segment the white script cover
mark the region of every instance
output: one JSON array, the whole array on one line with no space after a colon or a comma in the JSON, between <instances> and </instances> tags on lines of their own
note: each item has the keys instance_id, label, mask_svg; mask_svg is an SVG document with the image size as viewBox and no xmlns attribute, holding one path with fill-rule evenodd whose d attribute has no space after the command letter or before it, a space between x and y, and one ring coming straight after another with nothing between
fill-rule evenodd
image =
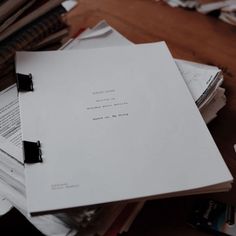
<instances>
[{"instance_id":1,"label":"white script cover","mask_svg":"<svg viewBox=\"0 0 236 236\"><path fill-rule=\"evenodd\" d=\"M34 92L19 92L22 133L22 140L34 142L40 141L43 163L25 164L25 169L28 210L32 213L102 203L141 198L178 195L183 191L192 191L202 188L231 182L232 178L202 118L180 73L165 43L158 43L85 50L38 52L17 52L16 61L17 72L25 74L31 73L33 77Z\"/></svg>"}]
</instances>

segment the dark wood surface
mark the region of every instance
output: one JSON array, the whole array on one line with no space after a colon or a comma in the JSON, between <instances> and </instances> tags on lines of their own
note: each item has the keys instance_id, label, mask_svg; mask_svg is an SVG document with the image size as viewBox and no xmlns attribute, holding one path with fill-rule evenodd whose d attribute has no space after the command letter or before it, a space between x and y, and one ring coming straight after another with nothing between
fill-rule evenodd
<instances>
[{"instance_id":1,"label":"dark wood surface","mask_svg":"<svg viewBox=\"0 0 236 236\"><path fill-rule=\"evenodd\" d=\"M161 1L149 0L80 0L79 5L68 15L67 19L72 28L70 34L74 35L79 29L94 25L103 19L134 43L141 43L161 41L166 41L174 57L218 66L223 69L225 80L223 86L226 90L227 104L219 113L217 118L209 124L209 129L221 153L234 177L236 176L236 154L233 147L236 142L236 48L236 27L227 24L213 17L207 16L196 12L178 8L172 8ZM125 235L129 236L184 235L210 235L193 228L188 225L187 220L190 209L195 199L199 198L212 197L221 201L236 205L236 185L232 189L229 193L220 193L208 195L184 197L166 199L151 201L147 203L136 219L129 232ZM0 219L0 226L3 225L10 227L20 227L18 223L21 216L13 212ZM28 231L33 236L32 229L23 221L22 226L26 234ZM12 233L7 233L2 235L18 235L16 230L16 234Z\"/></svg>"}]
</instances>

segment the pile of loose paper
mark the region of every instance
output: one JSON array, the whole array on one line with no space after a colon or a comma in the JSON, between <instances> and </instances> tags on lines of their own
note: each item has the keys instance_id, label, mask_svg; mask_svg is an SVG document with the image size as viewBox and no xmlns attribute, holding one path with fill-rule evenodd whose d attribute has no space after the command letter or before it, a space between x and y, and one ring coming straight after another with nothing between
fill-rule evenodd
<instances>
[{"instance_id":1,"label":"pile of loose paper","mask_svg":"<svg viewBox=\"0 0 236 236\"><path fill-rule=\"evenodd\" d=\"M194 0L165 0L166 3L172 7L177 7L190 8L190 9L194 8L198 6L198 1Z\"/></svg>"},{"instance_id":2,"label":"pile of loose paper","mask_svg":"<svg viewBox=\"0 0 236 236\"><path fill-rule=\"evenodd\" d=\"M0 194L2 195L3 213L10 209L11 205L15 207L33 224L42 232L46 235L75 235L79 232L79 235L103 235L107 236L126 231L130 228L129 227L144 204L144 200L132 203L127 203L123 202L105 205L101 205L65 210L61 212L52 214L46 214L38 216L30 216L27 211L25 182L24 173L24 164L20 157L22 150L21 128L20 119L19 106L16 86L14 85L5 90L0 93L0 133L1 137L0 142ZM223 81L222 71L217 67L176 59L175 61L188 87L193 99L197 105L206 123L208 123L217 116L218 111L225 105L226 101L224 93L224 89L220 86ZM101 22L92 29L88 29L76 38L68 41L60 50L71 50L95 48L130 45L132 43L105 22Z\"/></svg>"},{"instance_id":3,"label":"pile of loose paper","mask_svg":"<svg viewBox=\"0 0 236 236\"><path fill-rule=\"evenodd\" d=\"M223 21L230 24L235 25L236 25L236 1L234 0L215 1L207 2L209 1L187 0L164 0L166 3L172 7L180 7L194 9L203 14L211 14L216 16Z\"/></svg>"}]
</instances>

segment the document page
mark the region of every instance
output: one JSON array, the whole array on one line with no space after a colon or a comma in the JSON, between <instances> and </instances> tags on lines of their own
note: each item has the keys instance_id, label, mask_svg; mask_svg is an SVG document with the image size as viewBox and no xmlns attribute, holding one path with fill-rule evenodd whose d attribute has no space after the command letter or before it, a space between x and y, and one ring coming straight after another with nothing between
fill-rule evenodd
<instances>
[{"instance_id":1,"label":"document page","mask_svg":"<svg viewBox=\"0 0 236 236\"><path fill-rule=\"evenodd\" d=\"M180 60L176 60L177 65L185 79L187 85L189 89L192 93L193 98L196 102L199 99L215 80L218 75L220 72L219 68L211 66L202 65L198 63L186 62L188 61Z\"/></svg>"},{"instance_id":2,"label":"document page","mask_svg":"<svg viewBox=\"0 0 236 236\"><path fill-rule=\"evenodd\" d=\"M22 143L21 132L20 115L18 98L16 85L13 85L8 88L0 92L0 146L0 150L5 158L1 160L7 164L12 163L15 167L14 161L10 160L10 158L14 158L14 159L22 164L23 162Z\"/></svg>"},{"instance_id":3,"label":"document page","mask_svg":"<svg viewBox=\"0 0 236 236\"><path fill-rule=\"evenodd\" d=\"M201 112L202 115L207 124L208 123L217 116L217 112L222 108L222 103L220 97L215 95L223 81L223 77L221 71L218 67L187 61L185 60L175 59L176 64L178 67L188 88L191 93L193 98ZM101 21L95 26L91 29L88 29L78 36L77 38L69 40L61 49L70 50L92 48L106 47L113 46L131 45L134 43L131 42L117 31L109 25L105 21ZM202 112L205 105L213 99L215 103L214 110L207 106L209 112ZM213 96L217 96L214 100Z\"/></svg>"},{"instance_id":4,"label":"document page","mask_svg":"<svg viewBox=\"0 0 236 236\"><path fill-rule=\"evenodd\" d=\"M0 102L1 100L0 107L0 136L1 136L6 139L13 144L19 147L21 147L22 143L21 139L20 122L19 108L16 85L13 85L0 93Z\"/></svg>"},{"instance_id":5,"label":"document page","mask_svg":"<svg viewBox=\"0 0 236 236\"><path fill-rule=\"evenodd\" d=\"M74 40L70 40L66 45L61 48L62 49L70 50L81 49L99 48L106 47L117 46L134 45L126 38L113 28L105 21L102 21L92 29L88 29L76 38ZM206 65L202 64L178 59L174 59L182 75L184 80L190 91L195 102L199 102L200 99L203 95L211 86L216 80L220 73L220 69L218 67Z\"/></svg>"},{"instance_id":6,"label":"document page","mask_svg":"<svg viewBox=\"0 0 236 236\"><path fill-rule=\"evenodd\" d=\"M12 205L6 198L0 195L0 217L5 214L12 209L13 206Z\"/></svg>"},{"instance_id":7,"label":"document page","mask_svg":"<svg viewBox=\"0 0 236 236\"><path fill-rule=\"evenodd\" d=\"M35 52L17 52L17 72L27 74L32 72L33 78L34 91L19 94L21 115L22 133L23 141L41 142L42 163L26 164L25 167L28 208L30 213L110 202L140 198L165 196L179 194L183 191L191 191L205 187L232 182L232 177L225 164L216 146L166 45L162 43L85 50L75 51Z\"/></svg>"}]
</instances>

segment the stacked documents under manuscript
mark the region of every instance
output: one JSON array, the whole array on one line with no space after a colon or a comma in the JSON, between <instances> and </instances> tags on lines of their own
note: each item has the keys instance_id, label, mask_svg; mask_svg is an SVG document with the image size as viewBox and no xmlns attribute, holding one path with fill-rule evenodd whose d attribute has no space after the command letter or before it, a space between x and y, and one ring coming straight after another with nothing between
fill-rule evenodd
<instances>
[{"instance_id":1,"label":"stacked documents under manuscript","mask_svg":"<svg viewBox=\"0 0 236 236\"><path fill-rule=\"evenodd\" d=\"M181 60L173 59L165 43L134 45L103 21L92 29L88 29L75 39L69 40L59 51L43 52L19 52L16 59L17 73L24 75L32 74L33 91L19 91L19 96L15 85L1 92L0 117L1 130L0 155L0 177L1 193L10 208L11 204L24 214L45 235L109 235L117 221L121 225L117 233L127 230L147 199L225 191L230 190L232 178L204 122L209 123L226 103L224 89L220 87L224 78L219 68ZM215 167L209 171L210 165ZM21 90L19 82L17 89ZM30 158L36 153L36 157Z\"/></svg>"},{"instance_id":2,"label":"stacked documents under manuscript","mask_svg":"<svg viewBox=\"0 0 236 236\"><path fill-rule=\"evenodd\" d=\"M189 89L191 94L199 109L206 123L208 123L217 116L217 112L224 106L226 102L226 98L224 94L224 89L219 86L223 83L223 78L222 71L218 67L212 66L176 59L176 63ZM102 21L96 26L92 29L87 30L75 39L69 40L67 44L60 49L72 50L77 49L84 49L104 47L119 46L131 45L132 43L122 35L117 32L116 30L111 27L104 21Z\"/></svg>"}]
</instances>

